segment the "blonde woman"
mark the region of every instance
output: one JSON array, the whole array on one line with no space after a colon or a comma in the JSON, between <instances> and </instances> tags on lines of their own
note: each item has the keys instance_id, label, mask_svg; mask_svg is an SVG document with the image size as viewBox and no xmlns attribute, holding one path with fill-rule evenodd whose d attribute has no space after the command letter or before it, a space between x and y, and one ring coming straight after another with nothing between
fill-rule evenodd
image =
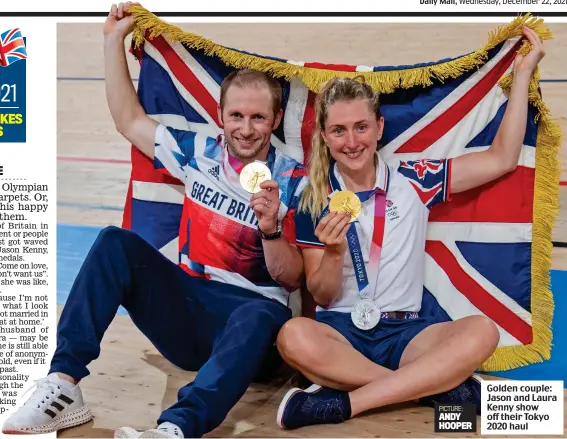
<instances>
[{"instance_id":1,"label":"blonde woman","mask_svg":"<svg viewBox=\"0 0 567 439\"><path fill-rule=\"evenodd\" d=\"M368 85L351 79L333 79L320 92L316 104L316 119L309 170L310 182L304 193L296 219L297 242L302 248L308 289L318 304L315 320L300 318L289 320L279 333L277 345L284 359L315 384L306 390L292 389L284 398L276 415L280 427L293 428L312 424L341 422L369 409L416 399L431 405L433 401L456 403L480 403L480 385L473 373L494 351L499 341L499 331L491 320L482 316L472 316L445 323L434 323L419 316L424 284L424 250L429 210L433 205L448 200L451 194L468 190L492 181L516 169L526 128L530 76L544 55L543 43L534 31L524 27L523 32L533 48L526 56L517 55L514 64L514 79L506 111L492 146L487 150L450 159L401 162L399 166L389 167L376 151L384 126L376 95ZM434 196L419 196L432 189L436 191Z\"/></svg>"}]
</instances>

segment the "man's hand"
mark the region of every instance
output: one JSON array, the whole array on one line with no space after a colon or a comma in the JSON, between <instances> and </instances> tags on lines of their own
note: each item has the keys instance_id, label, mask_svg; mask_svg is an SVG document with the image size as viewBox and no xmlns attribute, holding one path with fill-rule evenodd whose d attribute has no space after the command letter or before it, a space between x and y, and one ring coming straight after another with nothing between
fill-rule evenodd
<instances>
[{"instance_id":1,"label":"man's hand","mask_svg":"<svg viewBox=\"0 0 567 439\"><path fill-rule=\"evenodd\" d=\"M141 105L131 79L126 58L124 38L133 30L133 17L126 11L133 5L138 5L138 3L127 2L113 5L104 26L105 90L109 109L117 130L121 134L149 158L154 158L156 128L159 124L149 117Z\"/></svg>"},{"instance_id":2,"label":"man's hand","mask_svg":"<svg viewBox=\"0 0 567 439\"><path fill-rule=\"evenodd\" d=\"M278 213L280 205L279 192L279 186L276 180L268 180L261 183L259 186L262 190L254 194L253 195L250 200L250 207L253 208L255 214L258 220L258 225L261 231L266 234L275 233L277 229Z\"/></svg>"},{"instance_id":3,"label":"man's hand","mask_svg":"<svg viewBox=\"0 0 567 439\"><path fill-rule=\"evenodd\" d=\"M350 227L350 215L343 212L331 212L321 219L315 230L315 235L321 243L325 245L325 250L338 255L342 255L346 250L347 246L346 235Z\"/></svg>"},{"instance_id":4,"label":"man's hand","mask_svg":"<svg viewBox=\"0 0 567 439\"><path fill-rule=\"evenodd\" d=\"M284 239L262 240L262 246L267 267L271 277L290 292L299 288L302 280L304 271L303 266L303 262L300 251ZM253 194L250 200L250 206L253 210L258 221L258 227L265 234L271 234L277 232L279 207L281 203L279 197L279 185L277 181L273 180L267 180L259 184L261 191Z\"/></svg>"},{"instance_id":5,"label":"man's hand","mask_svg":"<svg viewBox=\"0 0 567 439\"><path fill-rule=\"evenodd\" d=\"M126 3L113 4L103 27L103 33L105 37L114 36L123 39L133 30L133 17L126 11L133 5L139 5L139 3L129 2L124 2Z\"/></svg>"}]
</instances>

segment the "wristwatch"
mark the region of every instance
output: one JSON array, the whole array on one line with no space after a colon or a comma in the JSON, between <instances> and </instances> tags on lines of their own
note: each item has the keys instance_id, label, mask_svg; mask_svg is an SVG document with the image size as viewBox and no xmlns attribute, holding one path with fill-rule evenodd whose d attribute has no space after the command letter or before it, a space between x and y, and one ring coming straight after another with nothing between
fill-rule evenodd
<instances>
[{"instance_id":1,"label":"wristwatch","mask_svg":"<svg viewBox=\"0 0 567 439\"><path fill-rule=\"evenodd\" d=\"M258 225L258 233L263 240L272 240L279 239L282 235L282 226L280 221L277 221L277 228L276 232L267 234L262 231Z\"/></svg>"}]
</instances>

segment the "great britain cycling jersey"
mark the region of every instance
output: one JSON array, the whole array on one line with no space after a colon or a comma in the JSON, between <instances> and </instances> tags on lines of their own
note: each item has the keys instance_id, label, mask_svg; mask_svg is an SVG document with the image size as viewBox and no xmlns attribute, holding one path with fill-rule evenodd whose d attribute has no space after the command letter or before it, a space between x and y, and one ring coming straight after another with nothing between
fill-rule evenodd
<instances>
[{"instance_id":1,"label":"great britain cycling jersey","mask_svg":"<svg viewBox=\"0 0 567 439\"><path fill-rule=\"evenodd\" d=\"M186 188L179 237L180 266L191 275L240 286L276 300L287 305L290 293L271 278L266 266L261 239L257 231L257 219L249 204L251 196L240 184L239 175L244 165L229 153L225 145L223 136L214 138L189 131L177 130L160 124L156 130L154 167L159 170L182 181ZM278 216L283 225L284 236L290 243L295 244L295 228L294 215L299 197L305 183L306 171L301 164L286 156L270 144L266 162L272 173L272 178L278 182L281 202Z\"/></svg>"}]
</instances>

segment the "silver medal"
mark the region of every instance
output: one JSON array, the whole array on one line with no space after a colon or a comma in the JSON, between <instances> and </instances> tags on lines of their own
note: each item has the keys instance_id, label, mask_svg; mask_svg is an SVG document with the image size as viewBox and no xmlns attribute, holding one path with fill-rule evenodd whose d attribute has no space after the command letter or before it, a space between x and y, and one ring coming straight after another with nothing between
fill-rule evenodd
<instances>
[{"instance_id":1,"label":"silver medal","mask_svg":"<svg viewBox=\"0 0 567 439\"><path fill-rule=\"evenodd\" d=\"M380 309L375 302L369 299L362 299L357 302L354 307L351 313L351 318L356 327L363 330L367 330L371 329L377 325L381 317Z\"/></svg>"}]
</instances>

